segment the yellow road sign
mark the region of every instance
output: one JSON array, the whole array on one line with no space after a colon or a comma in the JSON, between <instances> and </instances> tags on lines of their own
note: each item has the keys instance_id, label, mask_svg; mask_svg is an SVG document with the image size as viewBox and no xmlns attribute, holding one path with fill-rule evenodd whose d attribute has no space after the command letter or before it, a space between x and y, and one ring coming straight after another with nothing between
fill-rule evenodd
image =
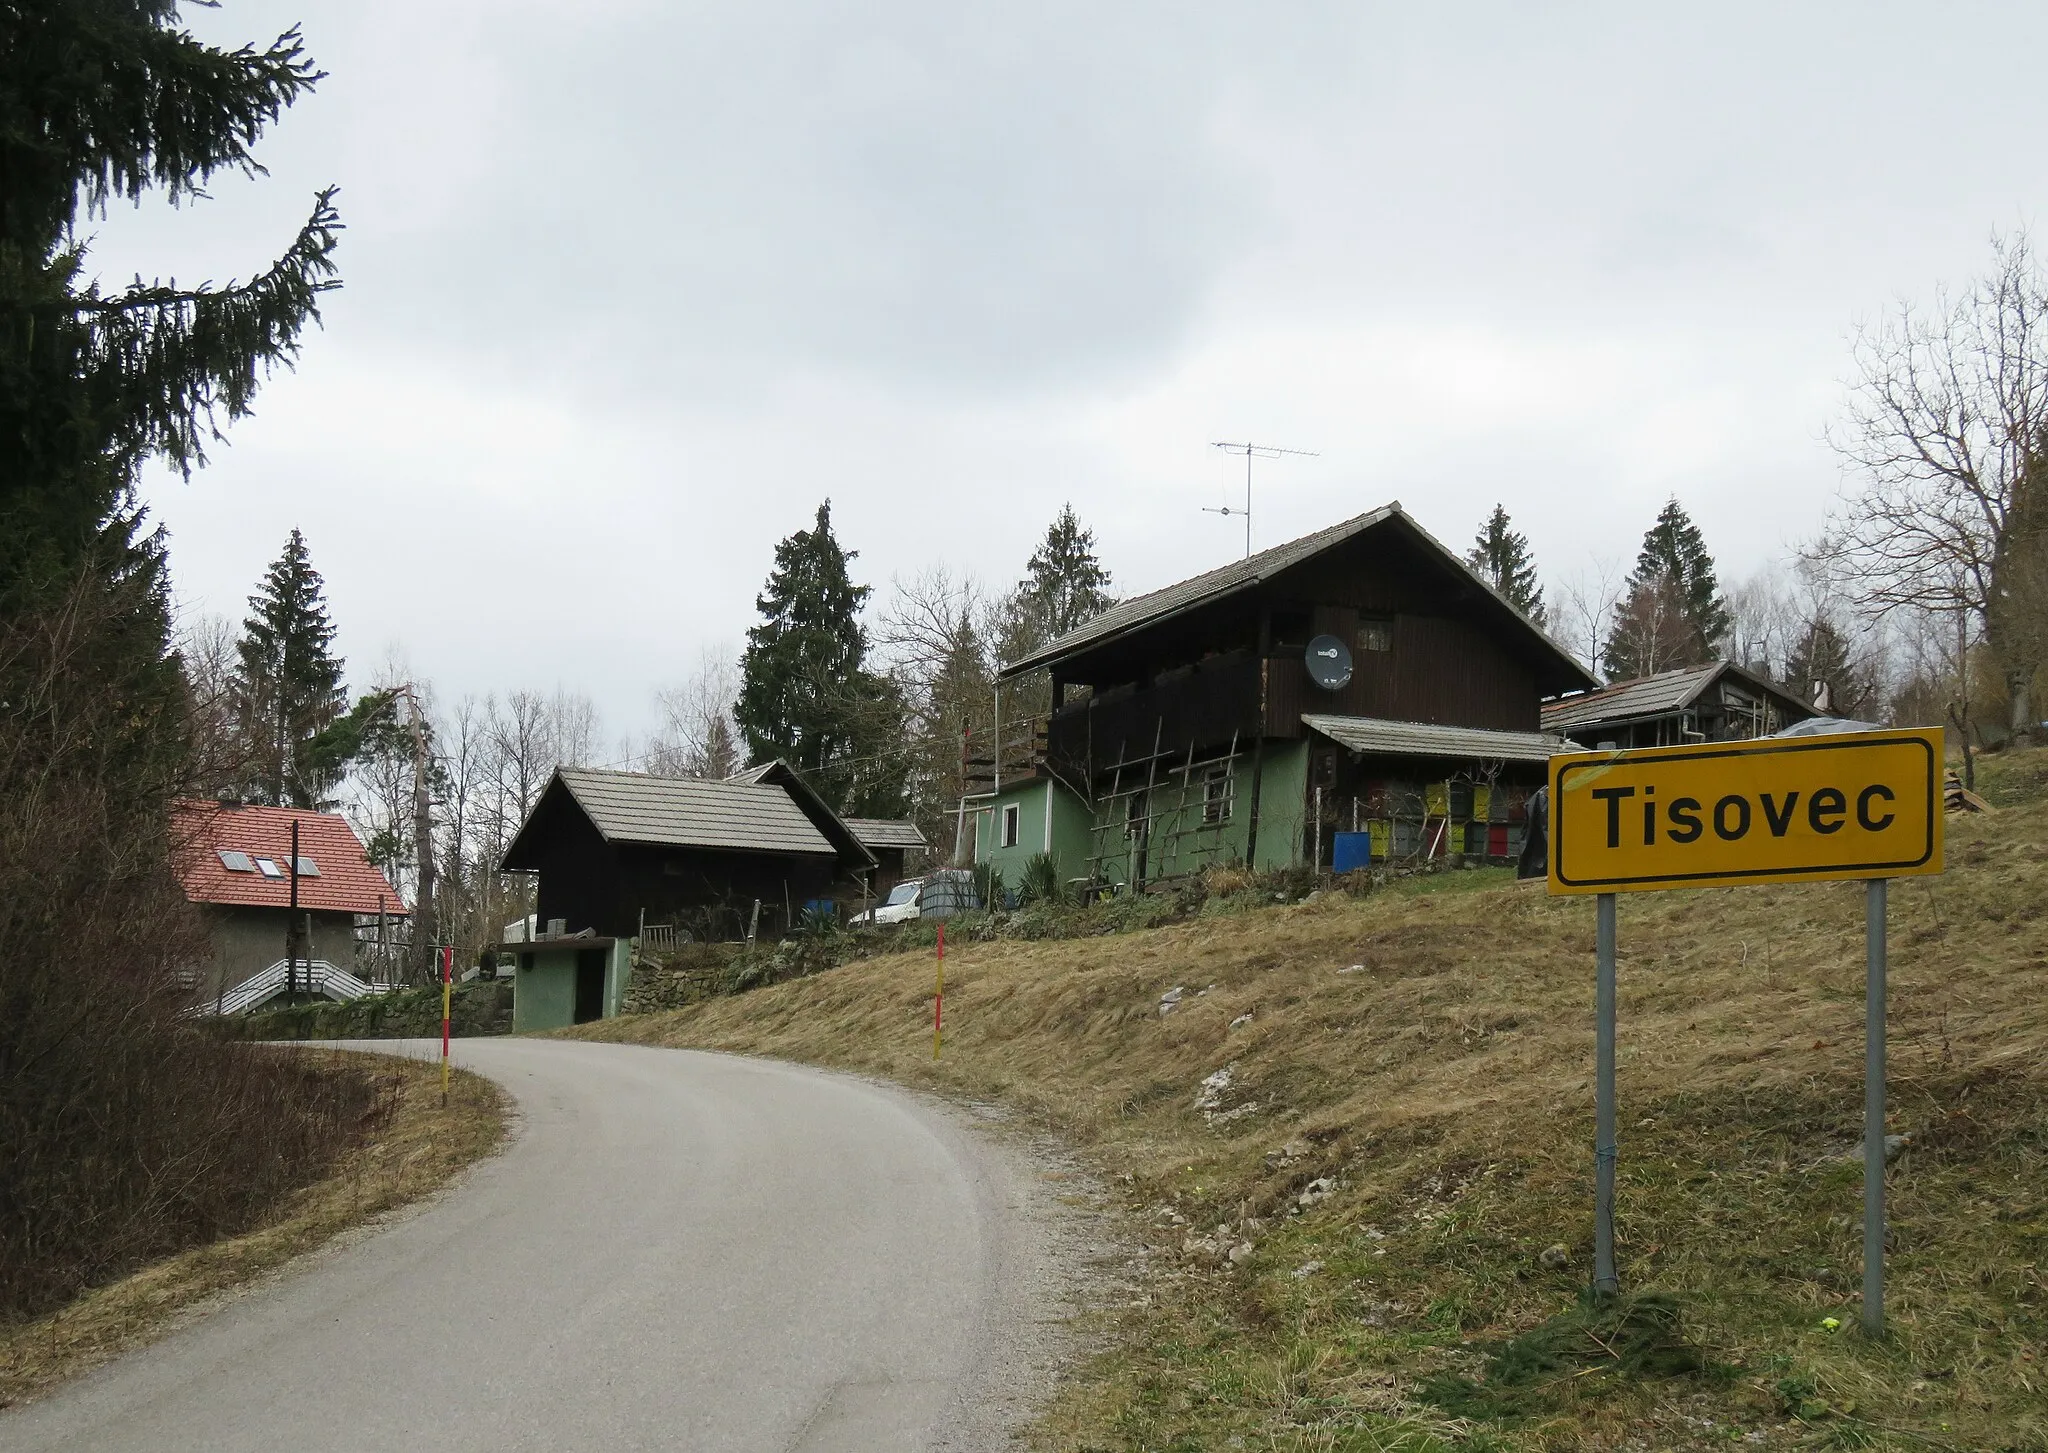
<instances>
[{"instance_id":1,"label":"yellow road sign","mask_svg":"<svg viewBox=\"0 0 2048 1453\"><path fill-rule=\"evenodd\" d=\"M1940 729L1916 729L1568 754L1551 758L1549 891L1560 894L1887 877L1940 873L1943 865L1943 743Z\"/></svg>"}]
</instances>

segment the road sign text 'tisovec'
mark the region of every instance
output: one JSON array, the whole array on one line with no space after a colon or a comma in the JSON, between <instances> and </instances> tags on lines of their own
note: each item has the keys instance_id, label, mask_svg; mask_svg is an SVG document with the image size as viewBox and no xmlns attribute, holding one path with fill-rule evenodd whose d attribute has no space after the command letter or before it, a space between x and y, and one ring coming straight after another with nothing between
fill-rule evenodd
<instances>
[{"instance_id":1,"label":"road sign text 'tisovec'","mask_svg":"<svg viewBox=\"0 0 2048 1453\"><path fill-rule=\"evenodd\" d=\"M1588 893L1932 874L1942 871L1942 736L1933 728L1566 754L1551 759L1551 892Z\"/></svg>"}]
</instances>

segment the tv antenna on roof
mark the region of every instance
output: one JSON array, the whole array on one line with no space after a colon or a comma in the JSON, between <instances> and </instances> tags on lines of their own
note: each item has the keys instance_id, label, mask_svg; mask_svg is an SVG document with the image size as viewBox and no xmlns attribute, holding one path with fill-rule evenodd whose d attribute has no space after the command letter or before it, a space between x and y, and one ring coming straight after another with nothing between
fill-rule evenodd
<instances>
[{"instance_id":1,"label":"tv antenna on roof","mask_svg":"<svg viewBox=\"0 0 2048 1453\"><path fill-rule=\"evenodd\" d=\"M1317 452L1253 444L1217 441L1211 447L1231 453L1243 453L1246 462L1245 483L1246 498L1242 512L1226 506L1216 508L1204 507L1204 512L1217 513L1226 517L1241 513L1245 521L1247 559L1252 553L1252 459L1257 458L1275 458L1283 456L1320 457Z\"/></svg>"}]
</instances>

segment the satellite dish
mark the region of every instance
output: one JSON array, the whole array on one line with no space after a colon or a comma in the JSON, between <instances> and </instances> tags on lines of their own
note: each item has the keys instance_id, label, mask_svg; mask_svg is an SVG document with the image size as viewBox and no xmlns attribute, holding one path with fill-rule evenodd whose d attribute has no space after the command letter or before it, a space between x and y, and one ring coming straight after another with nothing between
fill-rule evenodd
<instances>
[{"instance_id":1,"label":"satellite dish","mask_svg":"<svg viewBox=\"0 0 2048 1453\"><path fill-rule=\"evenodd\" d=\"M1350 650L1343 641L1334 635L1324 634L1315 637L1308 645L1305 658L1309 674L1317 686L1330 691L1340 690L1351 681L1353 673L1353 660Z\"/></svg>"}]
</instances>

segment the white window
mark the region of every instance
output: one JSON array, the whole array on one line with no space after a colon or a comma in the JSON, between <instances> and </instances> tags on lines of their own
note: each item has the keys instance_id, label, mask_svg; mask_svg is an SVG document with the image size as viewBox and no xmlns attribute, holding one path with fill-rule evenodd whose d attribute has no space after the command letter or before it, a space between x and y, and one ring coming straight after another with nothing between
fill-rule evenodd
<instances>
[{"instance_id":1,"label":"white window","mask_svg":"<svg viewBox=\"0 0 2048 1453\"><path fill-rule=\"evenodd\" d=\"M1228 767L1210 769L1203 782L1203 823L1216 824L1230 819L1233 796L1233 777Z\"/></svg>"},{"instance_id":2,"label":"white window","mask_svg":"<svg viewBox=\"0 0 2048 1453\"><path fill-rule=\"evenodd\" d=\"M1002 809L1000 837L1000 847L1012 848L1018 845L1020 822L1020 806L1016 804L1007 804Z\"/></svg>"},{"instance_id":3,"label":"white window","mask_svg":"<svg viewBox=\"0 0 2048 1453\"><path fill-rule=\"evenodd\" d=\"M287 876L284 870L272 859L267 857L257 857L255 861L256 867L263 876L269 878L282 878Z\"/></svg>"}]
</instances>

